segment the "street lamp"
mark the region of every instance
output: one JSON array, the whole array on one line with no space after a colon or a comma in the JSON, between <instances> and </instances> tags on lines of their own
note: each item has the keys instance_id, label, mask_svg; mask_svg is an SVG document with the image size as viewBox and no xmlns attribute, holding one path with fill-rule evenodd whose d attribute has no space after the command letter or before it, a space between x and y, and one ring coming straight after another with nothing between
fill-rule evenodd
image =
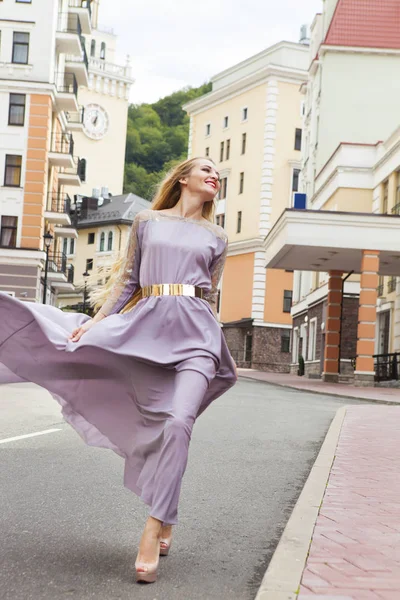
<instances>
[{"instance_id":1,"label":"street lamp","mask_svg":"<svg viewBox=\"0 0 400 600\"><path fill-rule=\"evenodd\" d=\"M46 250L46 254L45 271L44 279L43 300L43 304L46 304L47 286L47 276L48 270L49 254L49 250L53 239L53 235L48 231L43 235Z\"/></svg>"},{"instance_id":2,"label":"street lamp","mask_svg":"<svg viewBox=\"0 0 400 600\"><path fill-rule=\"evenodd\" d=\"M87 279L90 275L87 270L83 273L84 281L84 287L83 306L83 313L87 314L86 313L86 308L87 290Z\"/></svg>"}]
</instances>

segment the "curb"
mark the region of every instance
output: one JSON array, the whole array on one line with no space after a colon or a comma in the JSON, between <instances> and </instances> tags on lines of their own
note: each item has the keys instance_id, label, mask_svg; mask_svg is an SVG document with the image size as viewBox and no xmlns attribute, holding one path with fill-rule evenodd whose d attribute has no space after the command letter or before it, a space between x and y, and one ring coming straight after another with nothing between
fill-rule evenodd
<instances>
[{"instance_id":1,"label":"curb","mask_svg":"<svg viewBox=\"0 0 400 600\"><path fill-rule=\"evenodd\" d=\"M323 500L327 483L335 456L336 449L342 426L346 413L346 407L341 407L337 411L328 431L319 453L291 515L265 574L255 600L297 600L300 584L309 550L317 517Z\"/></svg>"},{"instance_id":2,"label":"curb","mask_svg":"<svg viewBox=\"0 0 400 600\"><path fill-rule=\"evenodd\" d=\"M278 383L255 378L248 375L240 375L239 373L239 378L251 381L269 385L276 386L301 392L306 393L328 396L340 398L344 398L348 400L360 400L366 402L372 402L377 404L392 405L400 405L400 401L385 400L381 399L367 398L363 396L349 396L342 394L331 392L323 392L323 391L300 388L286 384Z\"/></svg>"}]
</instances>

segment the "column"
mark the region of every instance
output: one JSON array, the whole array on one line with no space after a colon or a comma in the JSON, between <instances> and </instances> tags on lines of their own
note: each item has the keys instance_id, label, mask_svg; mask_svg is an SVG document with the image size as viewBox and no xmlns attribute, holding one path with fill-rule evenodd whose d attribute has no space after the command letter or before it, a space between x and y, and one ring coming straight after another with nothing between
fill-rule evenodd
<instances>
[{"instance_id":1,"label":"column","mask_svg":"<svg viewBox=\"0 0 400 600\"><path fill-rule=\"evenodd\" d=\"M328 290L327 307L325 329L325 341L324 364L323 380L329 382L338 382L339 378L339 362L340 330L341 307L342 297L342 272L338 271L329 272Z\"/></svg>"},{"instance_id":2,"label":"column","mask_svg":"<svg viewBox=\"0 0 400 600\"><path fill-rule=\"evenodd\" d=\"M394 319L394 335L393 352L400 352L400 277L397 277L396 292L395 302Z\"/></svg>"},{"instance_id":3,"label":"column","mask_svg":"<svg viewBox=\"0 0 400 600\"><path fill-rule=\"evenodd\" d=\"M379 272L379 251L364 250L362 258L361 269L360 292L358 319L357 344L357 354L355 376L355 384L361 386L374 385L374 361L373 357L375 346L376 312L377 291Z\"/></svg>"}]
</instances>

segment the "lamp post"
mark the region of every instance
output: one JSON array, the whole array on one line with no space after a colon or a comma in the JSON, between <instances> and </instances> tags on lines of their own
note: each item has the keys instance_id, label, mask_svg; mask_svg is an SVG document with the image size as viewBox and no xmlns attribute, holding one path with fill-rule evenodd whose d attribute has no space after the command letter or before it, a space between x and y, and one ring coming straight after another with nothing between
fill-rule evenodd
<instances>
[{"instance_id":1,"label":"lamp post","mask_svg":"<svg viewBox=\"0 0 400 600\"><path fill-rule=\"evenodd\" d=\"M87 290L87 279L90 275L87 270L83 273L84 281L84 287L83 306L83 313L87 314L86 313L86 308Z\"/></svg>"},{"instance_id":2,"label":"lamp post","mask_svg":"<svg viewBox=\"0 0 400 600\"><path fill-rule=\"evenodd\" d=\"M43 304L46 304L47 286L47 276L48 270L49 254L49 250L53 239L53 235L48 231L43 235L46 250L46 254L45 271L44 279L43 300Z\"/></svg>"}]
</instances>

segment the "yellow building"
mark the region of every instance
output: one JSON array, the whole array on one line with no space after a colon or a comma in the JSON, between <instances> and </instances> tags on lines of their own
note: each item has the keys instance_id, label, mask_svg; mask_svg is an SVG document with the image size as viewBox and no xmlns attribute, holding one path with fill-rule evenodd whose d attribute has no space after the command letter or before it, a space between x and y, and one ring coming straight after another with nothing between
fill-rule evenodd
<instances>
[{"instance_id":1,"label":"yellow building","mask_svg":"<svg viewBox=\"0 0 400 600\"><path fill-rule=\"evenodd\" d=\"M190 117L189 157L208 156L215 161L221 177L221 189L218 200L216 222L226 229L229 239L229 250L220 290L219 314L231 353L238 365L267 370L285 371L289 370L291 318L292 272L265 270L263 240L284 208L293 206L293 194L297 190L301 164L302 100L300 85L307 80L308 47L302 44L281 42L213 77L210 93L184 106Z\"/></svg>"}]
</instances>

